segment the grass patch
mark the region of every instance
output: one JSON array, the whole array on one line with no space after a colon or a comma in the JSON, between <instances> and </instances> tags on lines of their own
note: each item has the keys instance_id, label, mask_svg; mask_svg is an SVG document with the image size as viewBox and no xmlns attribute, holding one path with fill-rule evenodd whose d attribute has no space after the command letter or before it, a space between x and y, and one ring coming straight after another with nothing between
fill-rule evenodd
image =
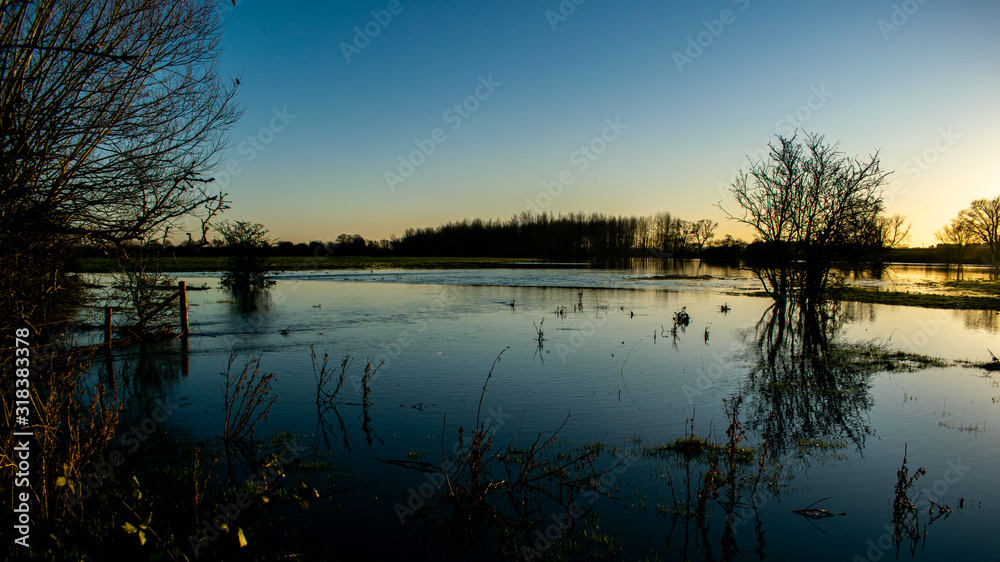
<instances>
[{"instance_id":1,"label":"grass patch","mask_svg":"<svg viewBox=\"0 0 1000 562\"><path fill-rule=\"evenodd\" d=\"M879 291L850 287L846 287L837 291L835 295L840 300L866 303L885 304L903 306L912 306L930 308L972 310L1000 310L1000 297L984 296L968 296L916 293L893 291Z\"/></svg>"},{"instance_id":2,"label":"grass patch","mask_svg":"<svg viewBox=\"0 0 1000 562\"><path fill-rule=\"evenodd\" d=\"M996 295L1000 296L1000 281L996 280L978 280L953 280L942 282L941 286L945 287L952 290L976 292L986 295Z\"/></svg>"},{"instance_id":3,"label":"grass patch","mask_svg":"<svg viewBox=\"0 0 1000 562\"><path fill-rule=\"evenodd\" d=\"M948 295L936 294L873 290L853 287L844 287L831 292L831 298L842 301L930 308L964 310L1000 310L1000 297ZM741 292L727 291L725 295L771 298L765 291L751 291Z\"/></svg>"},{"instance_id":4,"label":"grass patch","mask_svg":"<svg viewBox=\"0 0 1000 562\"><path fill-rule=\"evenodd\" d=\"M909 372L915 371L920 369L936 367L947 367L953 364L949 361L939 358L919 354L900 351L890 352L883 347L874 346L860 352L857 357L850 360L856 365L867 366L883 369L889 371L899 370Z\"/></svg>"},{"instance_id":5,"label":"grass patch","mask_svg":"<svg viewBox=\"0 0 1000 562\"><path fill-rule=\"evenodd\" d=\"M811 439L801 438L796 441L796 447L799 451L820 450L835 450L847 448L847 443L842 441L831 441L823 439Z\"/></svg>"},{"instance_id":6,"label":"grass patch","mask_svg":"<svg viewBox=\"0 0 1000 562\"><path fill-rule=\"evenodd\" d=\"M985 431L985 424L982 428L978 423L974 424L956 425L941 421L937 422L939 427L943 427L949 429L957 430L961 432L977 433L980 431Z\"/></svg>"},{"instance_id":7,"label":"grass patch","mask_svg":"<svg viewBox=\"0 0 1000 562\"><path fill-rule=\"evenodd\" d=\"M726 445L718 444L694 435L676 438L673 442L643 446L641 450L644 457L665 458L672 455L679 455L688 459L719 459L728 453ZM754 459L754 449L746 447L737 447L736 459L741 464L750 464Z\"/></svg>"}]
</instances>

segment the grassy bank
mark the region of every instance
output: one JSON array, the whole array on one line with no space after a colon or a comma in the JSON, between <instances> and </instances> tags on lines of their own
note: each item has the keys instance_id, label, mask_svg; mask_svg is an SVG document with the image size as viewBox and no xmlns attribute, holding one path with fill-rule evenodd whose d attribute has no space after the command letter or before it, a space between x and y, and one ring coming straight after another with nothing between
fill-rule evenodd
<instances>
[{"instance_id":1,"label":"grassy bank","mask_svg":"<svg viewBox=\"0 0 1000 562\"><path fill-rule=\"evenodd\" d=\"M836 291L831 297L843 301L943 309L978 310L1000 310L1000 297L980 296L949 295L892 291L879 291L856 288L843 288ZM753 296L771 298L764 291L747 293L737 293L744 296Z\"/></svg>"},{"instance_id":2,"label":"grassy bank","mask_svg":"<svg viewBox=\"0 0 1000 562\"><path fill-rule=\"evenodd\" d=\"M935 289L943 289L955 291L963 291L971 293L978 293L983 296L1000 295L1000 281L975 279L973 280L952 280L941 282L931 282L921 283L921 286L925 286Z\"/></svg>"},{"instance_id":3,"label":"grassy bank","mask_svg":"<svg viewBox=\"0 0 1000 562\"><path fill-rule=\"evenodd\" d=\"M440 257L400 257L396 256L380 257L347 256L341 257L318 257L281 256L269 258L271 269L278 271L298 270L405 269L450 269L506 267L557 266L538 259L494 258ZM161 258L160 264L162 272L213 272L226 270L228 258L223 256L215 257L179 257L175 259L169 256ZM78 273L103 273L117 271L118 267L115 260L107 258L84 258L77 261L73 270Z\"/></svg>"},{"instance_id":4,"label":"grassy bank","mask_svg":"<svg viewBox=\"0 0 1000 562\"><path fill-rule=\"evenodd\" d=\"M856 288L845 288L838 291L836 296L842 300L866 303L871 303L930 308L974 310L1000 310L1000 297L988 296L973 296L886 291L878 291Z\"/></svg>"}]
</instances>

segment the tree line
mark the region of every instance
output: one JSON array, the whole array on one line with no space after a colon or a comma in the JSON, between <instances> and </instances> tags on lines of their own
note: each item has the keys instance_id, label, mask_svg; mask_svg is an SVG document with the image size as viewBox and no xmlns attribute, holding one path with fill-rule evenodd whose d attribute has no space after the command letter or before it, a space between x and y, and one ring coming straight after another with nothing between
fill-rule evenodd
<instances>
[{"instance_id":1,"label":"tree line","mask_svg":"<svg viewBox=\"0 0 1000 562\"><path fill-rule=\"evenodd\" d=\"M392 244L393 253L404 256L456 256L515 257L569 260L611 259L649 256L697 257L713 237L717 223L707 219L688 221L664 212L646 216L611 216L600 213L540 214L525 212L506 220L464 220L430 228L408 229L403 237Z\"/></svg>"},{"instance_id":2,"label":"tree line","mask_svg":"<svg viewBox=\"0 0 1000 562\"><path fill-rule=\"evenodd\" d=\"M314 240L307 243L271 240L258 237L256 252L263 255L315 257L338 256L389 256L510 257L568 260L614 259L638 257L698 257L726 255L737 259L746 243L728 236L721 240L714 240L717 223L708 219L688 221L664 212L646 216L611 216L598 213L538 214L528 211L505 220L464 219L435 227L407 229L402 237L378 240L366 239L358 234L341 234L333 241ZM176 246L162 241L144 242L144 248L164 255L217 257L228 256L246 244L228 235L235 224L244 221L226 221L216 228L222 236L206 244L188 241ZM243 227L267 231L262 225L245 223ZM85 255L98 256L99 250L93 249Z\"/></svg>"}]
</instances>

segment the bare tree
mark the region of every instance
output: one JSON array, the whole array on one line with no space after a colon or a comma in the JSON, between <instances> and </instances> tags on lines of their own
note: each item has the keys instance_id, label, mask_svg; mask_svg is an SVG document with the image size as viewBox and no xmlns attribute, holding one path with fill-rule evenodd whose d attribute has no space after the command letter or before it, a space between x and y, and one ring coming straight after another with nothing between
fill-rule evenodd
<instances>
[{"instance_id":1,"label":"bare tree","mask_svg":"<svg viewBox=\"0 0 1000 562\"><path fill-rule=\"evenodd\" d=\"M698 248L699 253L703 250L706 243L714 236L714 232L718 225L718 223L708 219L700 219L692 224L691 235Z\"/></svg>"},{"instance_id":2,"label":"bare tree","mask_svg":"<svg viewBox=\"0 0 1000 562\"><path fill-rule=\"evenodd\" d=\"M779 136L776 143L771 144L768 160L750 163L749 172L741 172L730 190L743 211L740 215L725 211L730 218L753 228L757 238L750 265L767 291L779 304L794 298L801 303L814 303L822 300L827 287L840 267L850 262L855 266L861 249L868 249L881 239L879 216L883 207L880 188L887 174L881 170L877 153L864 160L844 156L835 144L827 144L822 136L808 134L803 142Z\"/></svg>"},{"instance_id":3,"label":"bare tree","mask_svg":"<svg viewBox=\"0 0 1000 562\"><path fill-rule=\"evenodd\" d=\"M878 238L877 242L880 247L884 249L892 249L904 246L909 239L911 225L906 224L906 217L899 214L895 214L890 216L882 216L878 217Z\"/></svg>"},{"instance_id":4,"label":"bare tree","mask_svg":"<svg viewBox=\"0 0 1000 562\"><path fill-rule=\"evenodd\" d=\"M21 275L10 300L0 303L3 318L38 326L53 321L52 302L73 289L63 273L68 256L67 250L80 243L121 244L129 240L158 238L180 219L193 213L207 219L226 208L225 194L209 191L210 173L226 143L225 133L242 112L234 101L235 83L225 85L216 66L222 26L220 7L213 1L158 2L153 0L37 0L0 3L0 211L0 273Z\"/></svg>"},{"instance_id":5,"label":"bare tree","mask_svg":"<svg viewBox=\"0 0 1000 562\"><path fill-rule=\"evenodd\" d=\"M225 133L242 112L235 102L235 84L222 81L216 64L222 27L221 10L214 0L13 0L0 3L0 332L29 334L34 358L51 353L52 360L33 360L34 368L46 371L30 392L36 424L25 429L34 431L39 446L31 454L44 462L32 467L34 513L53 514L57 476L80 476L90 461L101 461L103 448L115 434L118 408L105 401L84 363L43 348L71 315L81 298L66 270L72 246L88 242L115 245L138 239L155 240L186 215L211 216L225 208L224 194L209 191L210 173L226 143ZM13 338L5 338L0 347L0 381L13 388ZM0 412L9 420L14 413L13 393L2 393ZM3 451L13 450L13 424L0 435ZM12 455L0 455L0 465L5 471L15 465ZM12 496L7 479L0 486L5 506Z\"/></svg>"},{"instance_id":6,"label":"bare tree","mask_svg":"<svg viewBox=\"0 0 1000 562\"><path fill-rule=\"evenodd\" d=\"M117 264L117 270L112 276L113 283L106 297L105 305L120 307L122 319L120 329L129 337L146 338L155 335L166 335L170 332L166 327L177 320L177 306L167 306L176 294L176 281L173 277L163 274L159 267L159 251L163 246L143 243L119 254Z\"/></svg>"},{"instance_id":7,"label":"bare tree","mask_svg":"<svg viewBox=\"0 0 1000 562\"><path fill-rule=\"evenodd\" d=\"M40 0L3 3L0 7L0 130L0 158L5 163L0 173L0 229L9 233L71 234L95 241L116 242L152 236L185 216L200 210L211 215L225 207L224 194L209 192L210 172L225 142L224 134L242 112L234 102L235 84L223 84L216 65L221 29L221 11L214 1L158 2L154 0L92 0L75 2Z\"/></svg>"},{"instance_id":8,"label":"bare tree","mask_svg":"<svg viewBox=\"0 0 1000 562\"><path fill-rule=\"evenodd\" d=\"M935 237L942 243L954 247L954 258L957 264L961 264L963 260L966 251L974 239L975 235L967 223L960 217L956 217L951 220L951 222L935 233Z\"/></svg>"},{"instance_id":9,"label":"bare tree","mask_svg":"<svg viewBox=\"0 0 1000 562\"><path fill-rule=\"evenodd\" d=\"M998 262L998 250L1000 250L1000 195L991 199L979 199L972 201L969 207L960 212L959 218L973 234L980 241L988 247L994 268L1000 266Z\"/></svg>"}]
</instances>

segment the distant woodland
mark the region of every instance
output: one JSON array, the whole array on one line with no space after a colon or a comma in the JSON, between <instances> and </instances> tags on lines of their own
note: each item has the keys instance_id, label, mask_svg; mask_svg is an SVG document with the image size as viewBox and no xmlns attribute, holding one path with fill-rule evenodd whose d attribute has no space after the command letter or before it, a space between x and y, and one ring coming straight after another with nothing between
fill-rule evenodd
<instances>
[{"instance_id":1,"label":"distant woodland","mask_svg":"<svg viewBox=\"0 0 1000 562\"><path fill-rule=\"evenodd\" d=\"M642 217L576 213L565 215L524 213L505 220L466 219L435 227L407 229L402 237L369 241L357 234L342 234L332 241L311 241L307 243L284 241L269 242L268 255L316 257L343 256L386 256L503 257L582 261L642 257L667 258L687 258L711 255L723 259L738 259L746 243L728 236L716 240L717 223L707 219L688 221L664 212ZM163 250L177 256L224 256L230 251L222 240L215 240L206 245L189 242L162 245Z\"/></svg>"},{"instance_id":2,"label":"distant woodland","mask_svg":"<svg viewBox=\"0 0 1000 562\"><path fill-rule=\"evenodd\" d=\"M729 235L715 237L717 224L707 219L688 221L664 212L646 216L611 216L598 213L536 214L526 212L506 220L466 219L433 227L407 229L402 237L378 240L366 239L358 234L340 234L336 240L303 242L271 241L263 254L274 256L328 257L339 256L395 256L528 258L567 261L612 260L626 258L698 258L716 261L740 261L753 254L755 245ZM973 243L959 244L942 243L930 248L894 248L886 256L886 261L921 263L987 263L990 252L986 245ZM166 255L215 257L229 255L231 251L221 239L207 244L184 242L179 244L148 242L150 249L160 246ZM95 249L84 249L79 257L96 256L101 253Z\"/></svg>"}]
</instances>

